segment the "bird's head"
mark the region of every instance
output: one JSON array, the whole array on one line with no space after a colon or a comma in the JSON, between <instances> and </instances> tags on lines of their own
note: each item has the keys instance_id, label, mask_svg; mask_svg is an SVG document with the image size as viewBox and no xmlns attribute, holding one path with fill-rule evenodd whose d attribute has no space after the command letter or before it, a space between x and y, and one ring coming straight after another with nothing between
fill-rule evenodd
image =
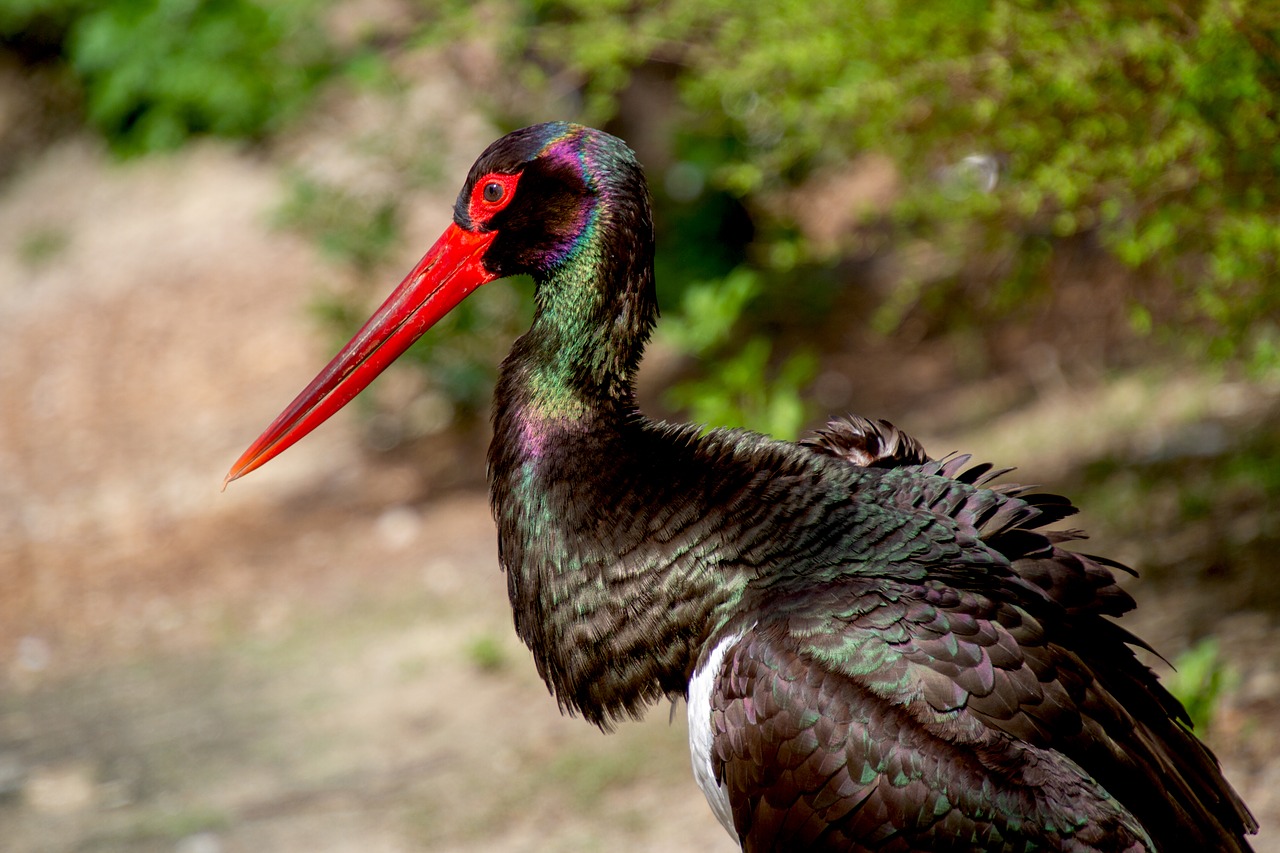
<instances>
[{"instance_id":1,"label":"bird's head","mask_svg":"<svg viewBox=\"0 0 1280 853\"><path fill-rule=\"evenodd\" d=\"M485 269L498 277L527 273L540 280L598 242L600 235L618 220L647 215L647 195L641 171L630 149L610 134L578 125L556 122L520 129L492 143L473 165L455 204L454 221L457 228L474 233L495 235L483 258Z\"/></svg>"},{"instance_id":2,"label":"bird's head","mask_svg":"<svg viewBox=\"0 0 1280 853\"><path fill-rule=\"evenodd\" d=\"M529 273L541 287L558 273L583 261L593 269L593 286L602 288L627 277L617 269L652 251L652 229L646 185L633 153L618 139L598 130L555 121L518 130L492 143L473 165L457 199L452 223L354 337L232 466L223 485L250 472L285 450L353 399L420 336L482 284L507 276Z\"/></svg>"}]
</instances>

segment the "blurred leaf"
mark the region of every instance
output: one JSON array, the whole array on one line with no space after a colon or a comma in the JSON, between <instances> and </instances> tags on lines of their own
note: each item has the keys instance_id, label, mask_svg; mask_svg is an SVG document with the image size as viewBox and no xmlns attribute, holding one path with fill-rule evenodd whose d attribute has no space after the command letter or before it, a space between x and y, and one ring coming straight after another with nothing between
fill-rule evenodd
<instances>
[{"instance_id":1,"label":"blurred leaf","mask_svg":"<svg viewBox=\"0 0 1280 853\"><path fill-rule=\"evenodd\" d=\"M478 670L488 673L495 673L506 667L507 657L502 641L495 635L487 633L474 636L466 646L466 655L470 663Z\"/></svg>"},{"instance_id":2,"label":"blurred leaf","mask_svg":"<svg viewBox=\"0 0 1280 853\"><path fill-rule=\"evenodd\" d=\"M1210 730L1222 695L1236 687L1239 677L1222 658L1217 640L1213 637L1206 637L1179 655L1173 663L1175 671L1164 679L1167 688L1185 707L1198 733L1203 737Z\"/></svg>"},{"instance_id":3,"label":"blurred leaf","mask_svg":"<svg viewBox=\"0 0 1280 853\"><path fill-rule=\"evenodd\" d=\"M661 335L685 352L692 355L702 355L727 342L734 326L739 320L747 304L759 294L761 285L757 274L745 267L740 267L721 280L692 285L685 291L679 312L668 318L661 328Z\"/></svg>"},{"instance_id":4,"label":"blurred leaf","mask_svg":"<svg viewBox=\"0 0 1280 853\"><path fill-rule=\"evenodd\" d=\"M693 421L711 426L742 427L786 440L794 440L812 415L801 395L802 388L816 376L818 362L810 353L792 355L774 371L769 370L770 342L762 337L753 337L734 355L717 360L709 365L706 377L679 384L668 391L667 399L670 404L687 409Z\"/></svg>"},{"instance_id":5,"label":"blurred leaf","mask_svg":"<svg viewBox=\"0 0 1280 853\"><path fill-rule=\"evenodd\" d=\"M105 0L93 3L74 0L26 0L0 9L0 34L16 42L31 38L61 42L61 52L83 86L89 118L122 154L174 148L197 133L239 138L261 136L295 113L334 65L326 39L312 21L322 0L297 0L266 5L248 0Z\"/></svg>"}]
</instances>

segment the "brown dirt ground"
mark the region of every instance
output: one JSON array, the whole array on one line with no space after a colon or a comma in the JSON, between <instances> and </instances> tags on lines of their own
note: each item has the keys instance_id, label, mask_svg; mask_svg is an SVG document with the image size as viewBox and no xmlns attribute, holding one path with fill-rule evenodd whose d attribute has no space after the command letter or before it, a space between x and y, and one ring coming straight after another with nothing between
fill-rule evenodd
<instances>
[{"instance_id":1,"label":"brown dirt ground","mask_svg":"<svg viewBox=\"0 0 1280 853\"><path fill-rule=\"evenodd\" d=\"M425 480L413 458L363 454L354 416L348 412L249 480L218 491L226 466L329 355L304 310L315 284L338 277L310 245L269 226L287 164L304 158L339 173L351 166L350 151L320 132L271 155L208 143L167 158L118 165L92 143L73 137L49 148L0 189L0 832L6 851L95 851L732 850L688 772L682 707L669 724L666 707L608 737L559 713L512 633L486 502L476 486L444 491ZM1143 411L1128 440L1204 411L1254 405L1257 389L1233 390L1205 377L1139 376L1096 387L1051 389L1013 415L977 421L943 398L919 422L961 424L928 437L933 448L968 447L1003 458L1040 458L1036 476L1055 477ZM1214 742L1231 776L1265 823L1258 851L1280 851L1280 746L1276 733L1280 656L1274 613L1244 607L1214 621L1242 684L1226 701ZM1189 624L1213 603L1202 586L1187 582L1138 586L1137 631L1173 653L1186 645ZM445 174L458 174L490 133L481 122L463 121L449 135ZM445 221L452 190L422 195L413 233L432 234ZM329 115L337 124L379 122L381 106L356 101ZM430 90L415 103L431 118Z\"/></svg>"}]
</instances>

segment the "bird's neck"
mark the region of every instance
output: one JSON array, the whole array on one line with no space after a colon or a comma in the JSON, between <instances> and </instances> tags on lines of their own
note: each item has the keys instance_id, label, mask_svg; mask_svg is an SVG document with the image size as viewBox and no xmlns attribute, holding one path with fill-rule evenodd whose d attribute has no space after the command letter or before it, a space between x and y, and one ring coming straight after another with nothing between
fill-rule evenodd
<instances>
[{"instance_id":1,"label":"bird's neck","mask_svg":"<svg viewBox=\"0 0 1280 853\"><path fill-rule=\"evenodd\" d=\"M492 500L517 631L533 652L539 671L563 704L599 724L640 710L665 694L682 692L718 609L735 591L712 570L712 561L695 558L718 531L700 526L708 514L685 504L703 490L682 482L699 476L699 466L690 457L693 443L644 420L634 404L633 381L654 315L651 264L630 270L608 290L596 286L597 269L567 267L539 285L537 318L504 363L495 397L494 436L489 455Z\"/></svg>"},{"instance_id":2,"label":"bird's neck","mask_svg":"<svg viewBox=\"0 0 1280 853\"><path fill-rule=\"evenodd\" d=\"M514 403L538 416L587 420L628 414L634 410L634 379L657 314L653 266L653 234L646 204L623 210L598 208L587 238L558 266L536 276L535 315L530 330L517 341L503 366L495 404Z\"/></svg>"}]
</instances>

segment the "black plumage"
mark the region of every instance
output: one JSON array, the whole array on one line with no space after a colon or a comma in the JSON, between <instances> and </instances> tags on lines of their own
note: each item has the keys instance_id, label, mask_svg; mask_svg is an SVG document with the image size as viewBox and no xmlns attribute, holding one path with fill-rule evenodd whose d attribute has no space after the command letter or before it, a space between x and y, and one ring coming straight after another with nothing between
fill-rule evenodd
<instances>
[{"instance_id":1,"label":"black plumage","mask_svg":"<svg viewBox=\"0 0 1280 853\"><path fill-rule=\"evenodd\" d=\"M1192 734L1184 710L1128 648L1140 642L1104 617L1121 615L1134 605L1111 575L1118 564L1062 549L1080 533L1039 529L1075 511L1063 498L992 486L989 466L966 467L966 457L923 463L908 453L890 487L890 500L951 522L992 549L1004 565L969 574L948 558L945 583L934 577L904 584L901 573L834 580L817 604L811 586L770 592L770 604L746 609L769 614L728 651L713 706L716 752L729 788L746 793L734 798L734 822L747 836L747 850L1018 850L1040 847L1086 850L1244 850L1241 830L1256 826L1206 748ZM845 447L863 448L869 425L892 435L890 426L855 420L833 423L817 439L803 442L839 459L852 458ZM879 541L877 553L892 554L891 540Z\"/></svg>"},{"instance_id":2,"label":"black plumage","mask_svg":"<svg viewBox=\"0 0 1280 853\"><path fill-rule=\"evenodd\" d=\"M1081 533L1047 528L1076 512L1067 499L996 481L1004 472L959 456L931 461L918 442L883 421L840 419L796 445L748 432L663 424L646 418L635 405L634 375L657 313L653 276L653 225L643 175L629 148L608 133L556 122L520 130L494 143L473 166L455 207L455 222L361 332L237 462L231 480L274 456L350 399L417 336L474 288L501 275L529 273L537 287L534 323L505 360L496 392L489 469L492 503L517 631L561 707L605 728L665 696L689 698L694 770L714 810L747 851L1079 850L1244 851L1256 823L1191 730L1185 711L1132 651L1143 644L1112 621L1134 606L1113 575L1122 565L1066 549Z\"/></svg>"}]
</instances>

